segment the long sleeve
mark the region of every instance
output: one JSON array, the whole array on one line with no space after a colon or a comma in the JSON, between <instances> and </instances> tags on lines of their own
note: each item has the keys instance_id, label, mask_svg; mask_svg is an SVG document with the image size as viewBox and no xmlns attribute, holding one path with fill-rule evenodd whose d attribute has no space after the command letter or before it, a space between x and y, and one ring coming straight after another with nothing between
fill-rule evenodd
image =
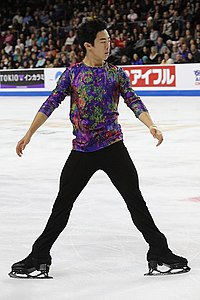
<instances>
[{"instance_id":1,"label":"long sleeve","mask_svg":"<svg viewBox=\"0 0 200 300\"><path fill-rule=\"evenodd\" d=\"M52 113L61 103L65 98L68 95L70 95L71 86L70 81L70 70L68 67L63 73L58 81L56 88L55 88L45 102L44 102L39 110L39 112L40 112L44 113L48 118Z\"/></svg>"},{"instance_id":2,"label":"long sleeve","mask_svg":"<svg viewBox=\"0 0 200 300\"><path fill-rule=\"evenodd\" d=\"M131 86L129 78L126 73L122 68L119 68L118 71L119 76L119 80L121 96L123 97L124 101L128 107L132 110L137 118L139 117L139 116L142 112L146 112L148 111L146 107L139 96L137 95Z\"/></svg>"}]
</instances>

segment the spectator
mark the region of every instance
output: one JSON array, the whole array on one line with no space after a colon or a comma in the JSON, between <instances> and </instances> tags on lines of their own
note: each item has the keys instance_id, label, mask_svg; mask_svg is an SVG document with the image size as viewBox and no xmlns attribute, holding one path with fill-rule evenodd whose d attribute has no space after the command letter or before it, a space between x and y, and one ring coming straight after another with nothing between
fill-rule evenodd
<instances>
[{"instance_id":1,"label":"spectator","mask_svg":"<svg viewBox=\"0 0 200 300\"><path fill-rule=\"evenodd\" d=\"M46 26L50 24L50 19L48 14L47 11L44 10L40 13L39 18L42 24Z\"/></svg>"},{"instance_id":2,"label":"spectator","mask_svg":"<svg viewBox=\"0 0 200 300\"><path fill-rule=\"evenodd\" d=\"M127 21L124 21L122 25L122 33L125 35L127 35L131 33L131 29Z\"/></svg>"},{"instance_id":3,"label":"spectator","mask_svg":"<svg viewBox=\"0 0 200 300\"><path fill-rule=\"evenodd\" d=\"M121 58L121 59L119 64L122 65L126 65L130 64L130 62L127 56L125 55L124 54Z\"/></svg>"},{"instance_id":4,"label":"spectator","mask_svg":"<svg viewBox=\"0 0 200 300\"><path fill-rule=\"evenodd\" d=\"M146 56L149 57L150 52L149 47L145 46L144 46L141 51L140 53L140 57Z\"/></svg>"},{"instance_id":5,"label":"spectator","mask_svg":"<svg viewBox=\"0 0 200 300\"><path fill-rule=\"evenodd\" d=\"M11 45L13 45L14 39L14 37L13 33L9 30L7 30L4 38L4 44L9 43Z\"/></svg>"},{"instance_id":6,"label":"spectator","mask_svg":"<svg viewBox=\"0 0 200 300\"><path fill-rule=\"evenodd\" d=\"M154 18L153 20L152 16L149 16L147 19L147 26L148 30L152 30L150 29L153 28L155 26L154 22Z\"/></svg>"},{"instance_id":7,"label":"spectator","mask_svg":"<svg viewBox=\"0 0 200 300\"><path fill-rule=\"evenodd\" d=\"M46 59L45 66L45 68L53 68L54 66L54 65L51 61L50 59Z\"/></svg>"},{"instance_id":8,"label":"spectator","mask_svg":"<svg viewBox=\"0 0 200 300\"><path fill-rule=\"evenodd\" d=\"M22 20L22 24L32 24L33 22L33 18L30 14L28 10L25 14L25 16Z\"/></svg>"},{"instance_id":9,"label":"spectator","mask_svg":"<svg viewBox=\"0 0 200 300\"><path fill-rule=\"evenodd\" d=\"M194 21L195 23L199 23L200 9L200 2L195 1L194 5L195 3L194 14Z\"/></svg>"},{"instance_id":10,"label":"spectator","mask_svg":"<svg viewBox=\"0 0 200 300\"><path fill-rule=\"evenodd\" d=\"M48 57L50 59L54 59L56 56L57 52L53 44L52 43L49 47L49 51L47 51L46 57Z\"/></svg>"},{"instance_id":11,"label":"spectator","mask_svg":"<svg viewBox=\"0 0 200 300\"><path fill-rule=\"evenodd\" d=\"M69 62L71 66L74 65L77 61L78 63L78 58L75 51L73 49L69 54Z\"/></svg>"},{"instance_id":12,"label":"spectator","mask_svg":"<svg viewBox=\"0 0 200 300\"><path fill-rule=\"evenodd\" d=\"M172 25L173 31L179 30L177 31L182 31L182 28L183 22L181 14L180 16L177 9L175 9L172 16L169 19Z\"/></svg>"},{"instance_id":13,"label":"spectator","mask_svg":"<svg viewBox=\"0 0 200 300\"><path fill-rule=\"evenodd\" d=\"M44 31L43 30L37 41L37 46L40 47L43 45L41 44L47 44L48 40L47 33Z\"/></svg>"},{"instance_id":14,"label":"spectator","mask_svg":"<svg viewBox=\"0 0 200 300\"><path fill-rule=\"evenodd\" d=\"M25 48L29 47L29 49L32 45L32 40L29 35L27 35L25 43Z\"/></svg>"},{"instance_id":15,"label":"spectator","mask_svg":"<svg viewBox=\"0 0 200 300\"><path fill-rule=\"evenodd\" d=\"M151 10L149 12L150 15L152 15L154 20L162 19L161 18L161 13L160 6L157 4L155 4L155 6L151 8Z\"/></svg>"},{"instance_id":16,"label":"spectator","mask_svg":"<svg viewBox=\"0 0 200 300\"><path fill-rule=\"evenodd\" d=\"M178 28L177 30L175 30L174 34L173 41L177 41L178 42L180 38L180 32Z\"/></svg>"},{"instance_id":17,"label":"spectator","mask_svg":"<svg viewBox=\"0 0 200 300\"><path fill-rule=\"evenodd\" d=\"M34 52L37 56L39 52L37 45L35 45L31 48L31 52Z\"/></svg>"},{"instance_id":18,"label":"spectator","mask_svg":"<svg viewBox=\"0 0 200 300\"><path fill-rule=\"evenodd\" d=\"M158 62L158 56L159 52L158 54L156 46L152 46L151 49L149 57L149 60L151 64L157 64Z\"/></svg>"},{"instance_id":19,"label":"spectator","mask_svg":"<svg viewBox=\"0 0 200 300\"><path fill-rule=\"evenodd\" d=\"M19 23L21 26L23 19L23 18L20 10L17 10L16 14L12 19L12 24L15 24L16 21L18 25Z\"/></svg>"},{"instance_id":20,"label":"spectator","mask_svg":"<svg viewBox=\"0 0 200 300\"><path fill-rule=\"evenodd\" d=\"M23 63L22 68L25 69L30 68L29 62L25 60Z\"/></svg>"},{"instance_id":21,"label":"spectator","mask_svg":"<svg viewBox=\"0 0 200 300\"><path fill-rule=\"evenodd\" d=\"M119 35L120 33L119 29L116 29L111 36L112 36L112 40L114 40L116 42L117 39L119 39Z\"/></svg>"},{"instance_id":22,"label":"spectator","mask_svg":"<svg viewBox=\"0 0 200 300\"><path fill-rule=\"evenodd\" d=\"M189 29L187 29L185 33L185 41L187 45L188 48L190 43L190 42L192 38L192 37L191 33Z\"/></svg>"},{"instance_id":23,"label":"spectator","mask_svg":"<svg viewBox=\"0 0 200 300\"><path fill-rule=\"evenodd\" d=\"M141 9L140 7L141 12L144 17L148 15L148 13L152 7L151 1L149 0L143 0L145 1L141 1Z\"/></svg>"},{"instance_id":24,"label":"spectator","mask_svg":"<svg viewBox=\"0 0 200 300\"><path fill-rule=\"evenodd\" d=\"M146 40L141 32L139 35L139 38L135 44L134 50L138 51L142 49L146 44Z\"/></svg>"},{"instance_id":25,"label":"spectator","mask_svg":"<svg viewBox=\"0 0 200 300\"><path fill-rule=\"evenodd\" d=\"M169 13L169 18L170 18L174 15L175 11L174 4L172 3L170 3L168 11Z\"/></svg>"},{"instance_id":26,"label":"spectator","mask_svg":"<svg viewBox=\"0 0 200 300\"><path fill-rule=\"evenodd\" d=\"M68 67L70 65L69 60L67 56L68 55L62 54L61 55L61 67Z\"/></svg>"},{"instance_id":27,"label":"spectator","mask_svg":"<svg viewBox=\"0 0 200 300\"><path fill-rule=\"evenodd\" d=\"M37 38L35 34L36 33L31 33L31 37L30 35L31 41L31 45L32 47L34 42L36 46Z\"/></svg>"},{"instance_id":28,"label":"spectator","mask_svg":"<svg viewBox=\"0 0 200 300\"><path fill-rule=\"evenodd\" d=\"M182 37L180 37L177 44L179 48L180 50L182 46L184 43L185 45L185 39Z\"/></svg>"},{"instance_id":29,"label":"spectator","mask_svg":"<svg viewBox=\"0 0 200 300\"><path fill-rule=\"evenodd\" d=\"M150 33L147 27L148 26L143 26L142 29L142 33L144 38L147 40L150 38Z\"/></svg>"},{"instance_id":30,"label":"spectator","mask_svg":"<svg viewBox=\"0 0 200 300\"><path fill-rule=\"evenodd\" d=\"M13 55L12 59L13 58L14 63L19 62L21 61L22 53L23 53L18 45L15 46L15 50L13 54Z\"/></svg>"},{"instance_id":31,"label":"spectator","mask_svg":"<svg viewBox=\"0 0 200 300\"><path fill-rule=\"evenodd\" d=\"M199 38L200 28L200 23L197 23L195 27L194 34L194 38L196 38L194 39Z\"/></svg>"},{"instance_id":32,"label":"spectator","mask_svg":"<svg viewBox=\"0 0 200 300\"><path fill-rule=\"evenodd\" d=\"M120 52L120 50L118 46L117 47L115 41L111 41L110 51L110 55L114 57L115 57L119 56Z\"/></svg>"},{"instance_id":33,"label":"spectator","mask_svg":"<svg viewBox=\"0 0 200 300\"><path fill-rule=\"evenodd\" d=\"M171 57L173 60L174 62L176 60L176 56L178 53L178 48L177 44L173 44L172 48Z\"/></svg>"},{"instance_id":34,"label":"spectator","mask_svg":"<svg viewBox=\"0 0 200 300\"><path fill-rule=\"evenodd\" d=\"M161 54L162 52L163 47L166 47L165 42L164 44L163 39L160 35L157 39L155 46L156 46L157 53Z\"/></svg>"},{"instance_id":35,"label":"spectator","mask_svg":"<svg viewBox=\"0 0 200 300\"><path fill-rule=\"evenodd\" d=\"M143 63L142 59L140 58L139 57L137 53L135 53L134 52L133 57L131 61L131 65L142 65Z\"/></svg>"},{"instance_id":36,"label":"spectator","mask_svg":"<svg viewBox=\"0 0 200 300\"><path fill-rule=\"evenodd\" d=\"M137 41L139 37L139 33L137 28L134 27L132 31L132 36L134 41L136 42Z\"/></svg>"},{"instance_id":37,"label":"spectator","mask_svg":"<svg viewBox=\"0 0 200 300\"><path fill-rule=\"evenodd\" d=\"M143 65L150 64L150 60L149 60L148 56L144 56L142 57Z\"/></svg>"},{"instance_id":38,"label":"spectator","mask_svg":"<svg viewBox=\"0 0 200 300\"><path fill-rule=\"evenodd\" d=\"M6 54L10 55L11 54L13 50L13 46L8 42L6 42L6 46L4 48Z\"/></svg>"},{"instance_id":39,"label":"spectator","mask_svg":"<svg viewBox=\"0 0 200 300\"><path fill-rule=\"evenodd\" d=\"M186 61L187 57L188 57L188 53L190 52L188 48L186 43L183 43L179 49L179 53L182 57L182 60L185 61Z\"/></svg>"},{"instance_id":40,"label":"spectator","mask_svg":"<svg viewBox=\"0 0 200 300\"><path fill-rule=\"evenodd\" d=\"M195 38L197 42L197 39L200 39L200 31L197 31L195 35Z\"/></svg>"},{"instance_id":41,"label":"spectator","mask_svg":"<svg viewBox=\"0 0 200 300\"><path fill-rule=\"evenodd\" d=\"M166 45L168 49L169 52L172 52L173 42L173 41L169 39L169 40L166 41Z\"/></svg>"},{"instance_id":42,"label":"spectator","mask_svg":"<svg viewBox=\"0 0 200 300\"><path fill-rule=\"evenodd\" d=\"M48 47L46 46L42 46L41 51L40 49L39 55L44 57L46 60L47 54Z\"/></svg>"},{"instance_id":43,"label":"spectator","mask_svg":"<svg viewBox=\"0 0 200 300\"><path fill-rule=\"evenodd\" d=\"M157 59L157 63L155 64L161 64L162 61L164 56L160 54L158 54Z\"/></svg>"},{"instance_id":44,"label":"spectator","mask_svg":"<svg viewBox=\"0 0 200 300\"><path fill-rule=\"evenodd\" d=\"M197 38L196 41L196 45L199 52L200 50L200 38Z\"/></svg>"},{"instance_id":45,"label":"spectator","mask_svg":"<svg viewBox=\"0 0 200 300\"><path fill-rule=\"evenodd\" d=\"M33 53L32 51L30 59L31 60L31 64L33 67L34 69L37 62L37 55L34 51Z\"/></svg>"},{"instance_id":46,"label":"spectator","mask_svg":"<svg viewBox=\"0 0 200 300\"><path fill-rule=\"evenodd\" d=\"M39 54L37 58L37 61L35 67L38 68L44 67L46 59L45 61L45 59L43 55L41 54Z\"/></svg>"},{"instance_id":47,"label":"spectator","mask_svg":"<svg viewBox=\"0 0 200 300\"><path fill-rule=\"evenodd\" d=\"M135 9L130 9L128 16L127 14L127 19L132 23L133 23L138 19L138 15L137 14L134 10Z\"/></svg>"},{"instance_id":48,"label":"spectator","mask_svg":"<svg viewBox=\"0 0 200 300\"><path fill-rule=\"evenodd\" d=\"M157 40L157 39L159 35L158 30L155 29L155 27L152 27L150 30L150 38L149 36L151 42L152 41L155 45Z\"/></svg>"},{"instance_id":49,"label":"spectator","mask_svg":"<svg viewBox=\"0 0 200 300\"><path fill-rule=\"evenodd\" d=\"M75 31L71 30L70 29L68 37L66 38L65 45L70 46L74 43L76 37L74 32Z\"/></svg>"},{"instance_id":50,"label":"spectator","mask_svg":"<svg viewBox=\"0 0 200 300\"><path fill-rule=\"evenodd\" d=\"M174 64L174 60L171 58L169 53L165 53L164 56L163 61L162 59L161 64Z\"/></svg>"},{"instance_id":51,"label":"spectator","mask_svg":"<svg viewBox=\"0 0 200 300\"><path fill-rule=\"evenodd\" d=\"M161 52L160 51L161 56L164 56L165 53L170 53L170 52L167 46L166 45L162 47Z\"/></svg>"},{"instance_id":52,"label":"spectator","mask_svg":"<svg viewBox=\"0 0 200 300\"><path fill-rule=\"evenodd\" d=\"M172 24L173 23L169 22L170 21L166 18L165 20L164 18L164 21L162 33L162 37L165 43L168 39L171 39L173 37Z\"/></svg>"},{"instance_id":53,"label":"spectator","mask_svg":"<svg viewBox=\"0 0 200 300\"><path fill-rule=\"evenodd\" d=\"M8 68L9 61L9 57L8 56L5 52L4 55L3 53L1 59L2 65L2 69L4 69Z\"/></svg>"},{"instance_id":54,"label":"spectator","mask_svg":"<svg viewBox=\"0 0 200 300\"><path fill-rule=\"evenodd\" d=\"M175 60L175 64L180 64L184 63L183 59L180 53L177 53L176 56Z\"/></svg>"},{"instance_id":55,"label":"spectator","mask_svg":"<svg viewBox=\"0 0 200 300\"><path fill-rule=\"evenodd\" d=\"M115 43L117 47L121 49L125 47L126 43L125 45L126 39L126 38L123 33L120 33L118 37L115 39Z\"/></svg>"},{"instance_id":56,"label":"spectator","mask_svg":"<svg viewBox=\"0 0 200 300\"><path fill-rule=\"evenodd\" d=\"M194 61L194 63L199 63L200 61L200 53L197 48L195 44L192 44L190 47L190 51L193 57Z\"/></svg>"},{"instance_id":57,"label":"spectator","mask_svg":"<svg viewBox=\"0 0 200 300\"><path fill-rule=\"evenodd\" d=\"M35 67L34 63L32 59L30 59L29 62L29 68L34 68Z\"/></svg>"},{"instance_id":58,"label":"spectator","mask_svg":"<svg viewBox=\"0 0 200 300\"><path fill-rule=\"evenodd\" d=\"M187 57L186 60L187 63L195 63L192 53L189 52Z\"/></svg>"}]
</instances>

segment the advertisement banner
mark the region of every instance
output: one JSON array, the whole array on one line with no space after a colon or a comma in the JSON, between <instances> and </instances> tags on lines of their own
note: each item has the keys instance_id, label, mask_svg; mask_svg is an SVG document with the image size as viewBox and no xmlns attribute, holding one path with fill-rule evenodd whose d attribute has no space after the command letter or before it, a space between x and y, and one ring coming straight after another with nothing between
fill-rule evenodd
<instances>
[{"instance_id":1,"label":"advertisement banner","mask_svg":"<svg viewBox=\"0 0 200 300\"><path fill-rule=\"evenodd\" d=\"M0 70L0 89L4 88L8 89L13 88L44 88L45 86L45 81L44 70L40 70L36 69L32 70L24 70L21 69L17 70Z\"/></svg>"},{"instance_id":2,"label":"advertisement banner","mask_svg":"<svg viewBox=\"0 0 200 300\"><path fill-rule=\"evenodd\" d=\"M175 87L176 85L176 69L174 65L170 65L164 66L158 65L160 66L141 66L137 67L133 66L123 66L123 68L129 76L131 84L134 88L137 87L146 87L150 88L154 87Z\"/></svg>"},{"instance_id":3,"label":"advertisement banner","mask_svg":"<svg viewBox=\"0 0 200 300\"><path fill-rule=\"evenodd\" d=\"M200 64L176 64L174 65L133 65L121 66L129 76L131 84L136 93L141 96L200 96ZM0 96L48 96L55 87L60 75L64 72L65 68L48 68L44 69L28 69L24 70L20 69L16 70L0 70Z\"/></svg>"}]
</instances>

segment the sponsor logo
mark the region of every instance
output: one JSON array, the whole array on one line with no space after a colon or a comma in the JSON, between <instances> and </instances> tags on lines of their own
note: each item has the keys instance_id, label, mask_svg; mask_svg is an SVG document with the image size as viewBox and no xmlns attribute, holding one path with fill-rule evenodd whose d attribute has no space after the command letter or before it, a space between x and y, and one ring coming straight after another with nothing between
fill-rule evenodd
<instances>
[{"instance_id":1,"label":"sponsor logo","mask_svg":"<svg viewBox=\"0 0 200 300\"><path fill-rule=\"evenodd\" d=\"M175 87L176 85L176 71L175 66L156 66L150 67L152 66L129 67L124 66L123 68L126 72L128 75L130 79L131 85L135 87Z\"/></svg>"},{"instance_id":2,"label":"sponsor logo","mask_svg":"<svg viewBox=\"0 0 200 300\"><path fill-rule=\"evenodd\" d=\"M19 70L15 71L0 71L0 88L44 88L44 71L42 70Z\"/></svg>"},{"instance_id":3,"label":"sponsor logo","mask_svg":"<svg viewBox=\"0 0 200 300\"><path fill-rule=\"evenodd\" d=\"M195 79L195 85L200 85L200 70L196 70L194 71Z\"/></svg>"},{"instance_id":4,"label":"sponsor logo","mask_svg":"<svg viewBox=\"0 0 200 300\"><path fill-rule=\"evenodd\" d=\"M57 81L60 77L62 73L63 72L59 71L55 74L55 80Z\"/></svg>"}]
</instances>

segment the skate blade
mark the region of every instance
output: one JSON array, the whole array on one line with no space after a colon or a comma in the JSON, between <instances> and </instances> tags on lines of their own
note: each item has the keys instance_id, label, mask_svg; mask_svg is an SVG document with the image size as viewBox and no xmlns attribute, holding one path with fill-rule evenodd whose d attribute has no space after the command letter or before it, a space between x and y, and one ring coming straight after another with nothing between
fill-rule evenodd
<instances>
[{"instance_id":1,"label":"skate blade","mask_svg":"<svg viewBox=\"0 0 200 300\"><path fill-rule=\"evenodd\" d=\"M149 271L148 273L144 274L144 276L158 276L173 275L186 273L190 271L191 269L190 267L186 266L185 266L181 268L169 268L168 270L164 271L162 271L158 269L157 268Z\"/></svg>"},{"instance_id":2,"label":"skate blade","mask_svg":"<svg viewBox=\"0 0 200 300\"><path fill-rule=\"evenodd\" d=\"M42 272L39 273L35 275L33 275L25 273L24 274L15 272L13 271L12 271L8 274L11 278L18 279L53 279L53 277L49 276L48 273Z\"/></svg>"}]
</instances>

